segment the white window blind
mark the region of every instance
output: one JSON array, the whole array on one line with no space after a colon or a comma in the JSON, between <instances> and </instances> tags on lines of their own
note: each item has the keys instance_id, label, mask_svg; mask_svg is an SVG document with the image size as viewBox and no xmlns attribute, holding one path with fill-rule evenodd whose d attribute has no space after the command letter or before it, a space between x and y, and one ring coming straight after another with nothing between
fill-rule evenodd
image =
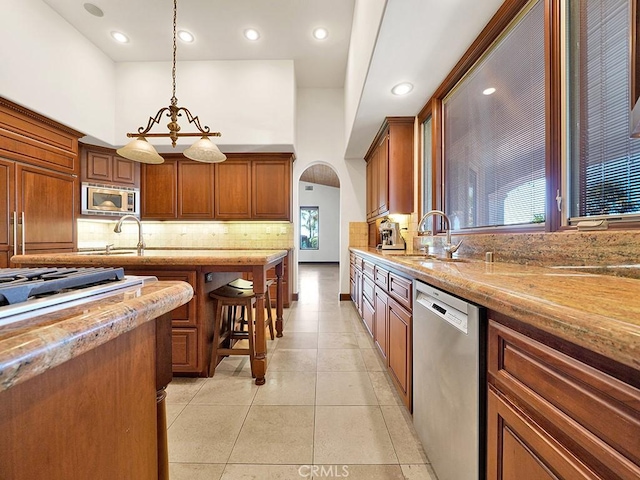
<instances>
[{"instance_id":1,"label":"white window blind","mask_svg":"<svg viewBox=\"0 0 640 480\"><path fill-rule=\"evenodd\" d=\"M445 211L451 219L454 229L536 223L545 222L545 91L544 2L540 0L531 3L487 53L444 100L444 144ZM496 90L489 94L489 87Z\"/></svg>"},{"instance_id":2,"label":"white window blind","mask_svg":"<svg viewBox=\"0 0 640 480\"><path fill-rule=\"evenodd\" d=\"M572 0L570 4L571 14L570 28L571 82L570 89L571 107L571 198L570 215L574 221L581 217L608 216L622 217L640 213L640 139L629 139L631 102L630 81L630 11L629 0Z\"/></svg>"}]
</instances>

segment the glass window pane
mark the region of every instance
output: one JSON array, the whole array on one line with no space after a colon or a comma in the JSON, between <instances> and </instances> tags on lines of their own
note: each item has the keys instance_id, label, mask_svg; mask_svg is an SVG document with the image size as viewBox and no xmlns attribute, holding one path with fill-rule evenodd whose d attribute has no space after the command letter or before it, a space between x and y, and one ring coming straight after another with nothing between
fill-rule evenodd
<instances>
[{"instance_id":1,"label":"glass window pane","mask_svg":"<svg viewBox=\"0 0 640 480\"><path fill-rule=\"evenodd\" d=\"M629 0L570 0L570 53L571 149L570 178L571 192L570 217L583 217L640 213L640 139L629 139L631 102L630 93L630 9Z\"/></svg>"},{"instance_id":2,"label":"glass window pane","mask_svg":"<svg viewBox=\"0 0 640 480\"><path fill-rule=\"evenodd\" d=\"M444 144L445 210L451 220L453 229L535 223L544 222L546 185L545 178L545 91L544 2L539 0L530 5L527 11L522 14L444 101Z\"/></svg>"},{"instance_id":3,"label":"glass window pane","mask_svg":"<svg viewBox=\"0 0 640 480\"><path fill-rule=\"evenodd\" d=\"M300 250L317 250L319 247L319 207L300 207Z\"/></svg>"}]
</instances>

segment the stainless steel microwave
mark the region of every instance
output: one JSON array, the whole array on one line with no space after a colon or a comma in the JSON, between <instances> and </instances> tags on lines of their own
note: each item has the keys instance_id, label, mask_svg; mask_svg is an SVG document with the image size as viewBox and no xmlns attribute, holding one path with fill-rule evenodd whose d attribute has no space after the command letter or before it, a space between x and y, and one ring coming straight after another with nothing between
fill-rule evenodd
<instances>
[{"instance_id":1,"label":"stainless steel microwave","mask_svg":"<svg viewBox=\"0 0 640 480\"><path fill-rule=\"evenodd\" d=\"M140 212L140 189L120 186L112 186L88 183L82 183L81 190L81 200L82 204L81 213L87 215L95 215L118 216L129 214L139 216Z\"/></svg>"}]
</instances>

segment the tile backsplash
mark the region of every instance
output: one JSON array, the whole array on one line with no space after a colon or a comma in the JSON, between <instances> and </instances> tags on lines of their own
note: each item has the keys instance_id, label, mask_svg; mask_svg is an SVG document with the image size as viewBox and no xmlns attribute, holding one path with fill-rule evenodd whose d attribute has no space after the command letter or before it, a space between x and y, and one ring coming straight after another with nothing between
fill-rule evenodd
<instances>
[{"instance_id":1,"label":"tile backsplash","mask_svg":"<svg viewBox=\"0 0 640 480\"><path fill-rule=\"evenodd\" d=\"M198 248L269 249L273 248L282 249L293 248L293 224L288 222L192 222L142 221L144 238L147 248ZM138 228L135 222L127 221L122 225L122 233L116 234L113 230L117 221L101 220L78 219L78 249L104 248L106 244L113 244L115 248L135 248L138 241Z\"/></svg>"}]
</instances>

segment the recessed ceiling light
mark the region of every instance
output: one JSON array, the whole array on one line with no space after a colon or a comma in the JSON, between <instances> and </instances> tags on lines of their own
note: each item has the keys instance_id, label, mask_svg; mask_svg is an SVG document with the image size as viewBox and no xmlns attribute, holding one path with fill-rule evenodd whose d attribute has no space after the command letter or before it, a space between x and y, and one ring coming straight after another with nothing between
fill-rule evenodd
<instances>
[{"instance_id":1,"label":"recessed ceiling light","mask_svg":"<svg viewBox=\"0 0 640 480\"><path fill-rule=\"evenodd\" d=\"M406 82L395 85L392 89L391 92L395 95L405 95L412 91L413 87L414 86L410 83Z\"/></svg>"},{"instance_id":2,"label":"recessed ceiling light","mask_svg":"<svg viewBox=\"0 0 640 480\"><path fill-rule=\"evenodd\" d=\"M313 35L315 39L319 40L323 40L327 38L328 37L328 33L327 29L320 27L317 28L313 30Z\"/></svg>"},{"instance_id":3,"label":"recessed ceiling light","mask_svg":"<svg viewBox=\"0 0 640 480\"><path fill-rule=\"evenodd\" d=\"M85 3L84 6L85 10L92 15L96 16L97 17L103 17L104 15L103 11L98 7L95 5L91 3Z\"/></svg>"},{"instance_id":4,"label":"recessed ceiling light","mask_svg":"<svg viewBox=\"0 0 640 480\"><path fill-rule=\"evenodd\" d=\"M486 89L481 92L485 95L490 95L494 93L495 93L496 89L497 88L491 87Z\"/></svg>"},{"instance_id":5,"label":"recessed ceiling light","mask_svg":"<svg viewBox=\"0 0 640 480\"><path fill-rule=\"evenodd\" d=\"M177 32L178 37L183 41L189 43L193 42L195 40L194 36L190 32L183 30Z\"/></svg>"},{"instance_id":6,"label":"recessed ceiling light","mask_svg":"<svg viewBox=\"0 0 640 480\"><path fill-rule=\"evenodd\" d=\"M251 28L244 30L244 36L249 40L254 41L259 39L260 35L258 31L252 28Z\"/></svg>"},{"instance_id":7,"label":"recessed ceiling light","mask_svg":"<svg viewBox=\"0 0 640 480\"><path fill-rule=\"evenodd\" d=\"M124 34L120 32L115 31L111 31L111 35L117 42L122 43L127 43L129 42L129 38Z\"/></svg>"}]
</instances>

